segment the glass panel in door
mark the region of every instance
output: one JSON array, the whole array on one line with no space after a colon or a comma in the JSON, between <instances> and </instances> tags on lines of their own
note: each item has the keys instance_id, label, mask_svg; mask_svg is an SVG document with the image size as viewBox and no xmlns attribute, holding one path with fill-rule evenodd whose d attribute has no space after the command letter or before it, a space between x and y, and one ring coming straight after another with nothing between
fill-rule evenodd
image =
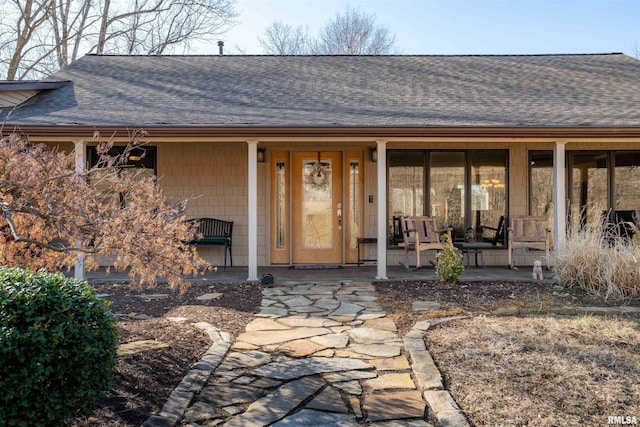
<instances>
[{"instance_id":1,"label":"glass panel in door","mask_svg":"<svg viewBox=\"0 0 640 427\"><path fill-rule=\"evenodd\" d=\"M336 152L326 153L294 153L293 198L293 218L294 224L293 241L293 263L342 263L342 242L343 214L344 208L342 204L342 173L341 154Z\"/></svg>"},{"instance_id":2,"label":"glass panel in door","mask_svg":"<svg viewBox=\"0 0 640 427\"><path fill-rule=\"evenodd\" d=\"M273 152L271 156L272 168L272 229L271 262L274 264L290 264L290 259L291 246L290 237L290 188L289 184L290 166L289 152Z\"/></svg>"},{"instance_id":3,"label":"glass panel in door","mask_svg":"<svg viewBox=\"0 0 640 427\"><path fill-rule=\"evenodd\" d=\"M345 152L344 166L345 174L345 195L344 222L345 250L345 263L356 263L358 260L357 237L365 237L364 225L363 198L364 182L363 165L363 152Z\"/></svg>"},{"instance_id":4,"label":"glass panel in door","mask_svg":"<svg viewBox=\"0 0 640 427\"><path fill-rule=\"evenodd\" d=\"M334 166L329 158L319 162L307 159L302 162L303 174L302 190L300 199L302 215L302 245L304 249L327 249L333 247L333 207L334 203L332 190L332 173Z\"/></svg>"}]
</instances>

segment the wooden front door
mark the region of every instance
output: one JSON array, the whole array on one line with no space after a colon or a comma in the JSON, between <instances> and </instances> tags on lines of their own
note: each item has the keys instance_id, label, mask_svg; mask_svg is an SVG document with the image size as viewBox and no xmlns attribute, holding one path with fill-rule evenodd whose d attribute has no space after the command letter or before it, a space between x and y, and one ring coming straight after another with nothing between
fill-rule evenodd
<instances>
[{"instance_id":1,"label":"wooden front door","mask_svg":"<svg viewBox=\"0 0 640 427\"><path fill-rule=\"evenodd\" d=\"M293 251L292 258L294 264L338 264L342 262L344 216L345 212L342 191L342 152L293 152L292 177L293 186L292 197L292 212L293 228L292 233Z\"/></svg>"}]
</instances>

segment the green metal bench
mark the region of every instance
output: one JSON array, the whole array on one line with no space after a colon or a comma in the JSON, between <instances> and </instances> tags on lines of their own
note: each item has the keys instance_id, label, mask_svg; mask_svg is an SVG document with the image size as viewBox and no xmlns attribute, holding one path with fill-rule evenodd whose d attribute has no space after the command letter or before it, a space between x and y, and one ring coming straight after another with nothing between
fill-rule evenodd
<instances>
[{"instance_id":1,"label":"green metal bench","mask_svg":"<svg viewBox=\"0 0 640 427\"><path fill-rule=\"evenodd\" d=\"M232 238L233 222L210 218L194 218L187 221L197 227L197 238L189 242L189 244L200 246L224 246L224 269L226 269L227 263L227 252L229 253L230 265L233 266L232 257Z\"/></svg>"}]
</instances>

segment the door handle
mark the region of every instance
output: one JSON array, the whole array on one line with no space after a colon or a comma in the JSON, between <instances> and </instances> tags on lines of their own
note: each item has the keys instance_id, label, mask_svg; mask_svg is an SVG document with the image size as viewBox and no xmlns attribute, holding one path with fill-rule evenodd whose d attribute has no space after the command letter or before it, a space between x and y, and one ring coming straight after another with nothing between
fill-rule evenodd
<instances>
[{"instance_id":1,"label":"door handle","mask_svg":"<svg viewBox=\"0 0 640 427\"><path fill-rule=\"evenodd\" d=\"M338 225L338 229L341 230L342 226L342 205L343 204L339 203L337 205L337 215Z\"/></svg>"}]
</instances>

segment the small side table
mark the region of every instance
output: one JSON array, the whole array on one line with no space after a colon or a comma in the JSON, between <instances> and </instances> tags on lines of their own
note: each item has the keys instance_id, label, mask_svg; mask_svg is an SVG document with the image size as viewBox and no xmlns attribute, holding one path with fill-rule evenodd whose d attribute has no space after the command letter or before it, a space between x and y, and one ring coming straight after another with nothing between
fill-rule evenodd
<instances>
[{"instance_id":1,"label":"small side table","mask_svg":"<svg viewBox=\"0 0 640 427\"><path fill-rule=\"evenodd\" d=\"M483 254L483 250L492 248L493 244L486 242L455 242L452 244L462 252L463 256L466 254L467 258L467 268L471 267L470 266L470 259L472 252L475 256L475 263L476 269L478 266L478 255L480 255L482 265L486 270L486 266L484 262Z\"/></svg>"},{"instance_id":2,"label":"small side table","mask_svg":"<svg viewBox=\"0 0 640 427\"><path fill-rule=\"evenodd\" d=\"M358 258L357 265L360 266L360 264L369 261L377 261L377 259L365 259L361 258L361 246L363 246L366 244L376 244L377 242L377 238L373 237L358 237L356 243L358 255Z\"/></svg>"}]
</instances>

